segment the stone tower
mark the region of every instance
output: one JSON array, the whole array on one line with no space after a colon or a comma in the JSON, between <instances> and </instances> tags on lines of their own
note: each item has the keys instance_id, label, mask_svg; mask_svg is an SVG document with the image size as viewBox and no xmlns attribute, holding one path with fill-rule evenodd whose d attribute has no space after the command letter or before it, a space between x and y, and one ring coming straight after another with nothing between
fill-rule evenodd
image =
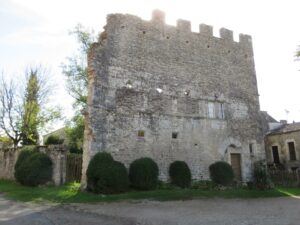
<instances>
[{"instance_id":1,"label":"stone tower","mask_svg":"<svg viewBox=\"0 0 300 225\"><path fill-rule=\"evenodd\" d=\"M116 160L123 162L128 167L133 160L142 157L152 157L160 167L160 179L168 180L168 167L172 161L181 160L186 161L192 172L193 179L209 179L208 167L212 162L223 160L232 163L237 179L247 180L251 178L251 168L253 161L264 158L263 136L260 123L258 95L251 36L240 34L238 43L233 40L233 32L224 28L220 29L220 38L213 36L213 27L201 23L199 33L191 32L190 21L178 20L176 27L165 24L165 14L157 10L153 12L151 21L145 21L136 16L119 14L108 15L104 32L100 36L98 42L93 45L88 56L89 82L88 108L86 114L86 123L83 166L83 183L89 159L100 150L110 152Z\"/></svg>"}]
</instances>

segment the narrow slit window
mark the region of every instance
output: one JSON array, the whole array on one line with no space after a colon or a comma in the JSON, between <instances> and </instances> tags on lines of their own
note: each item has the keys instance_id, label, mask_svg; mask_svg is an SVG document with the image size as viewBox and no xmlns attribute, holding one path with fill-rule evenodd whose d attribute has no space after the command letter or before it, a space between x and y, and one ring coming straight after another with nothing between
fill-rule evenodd
<instances>
[{"instance_id":1,"label":"narrow slit window","mask_svg":"<svg viewBox=\"0 0 300 225\"><path fill-rule=\"evenodd\" d=\"M253 155L254 154L253 149L253 143L250 143L249 145L249 149L250 155Z\"/></svg>"}]
</instances>

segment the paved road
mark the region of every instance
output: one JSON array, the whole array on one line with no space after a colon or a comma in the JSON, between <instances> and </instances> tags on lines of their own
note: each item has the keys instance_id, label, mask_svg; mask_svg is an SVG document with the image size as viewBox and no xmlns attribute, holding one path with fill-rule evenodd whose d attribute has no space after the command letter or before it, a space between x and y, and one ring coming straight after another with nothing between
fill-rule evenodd
<instances>
[{"instance_id":1,"label":"paved road","mask_svg":"<svg viewBox=\"0 0 300 225\"><path fill-rule=\"evenodd\" d=\"M155 224L170 225L168 224L183 225L300 225L300 199L294 198L278 198L256 199L244 200L246 199L206 199L187 201L161 202L150 201L136 202L127 202L103 204L76 204L66 205L32 204L15 202L7 200L0 195L0 224L3 225L94 225L150 225Z\"/></svg>"}]
</instances>

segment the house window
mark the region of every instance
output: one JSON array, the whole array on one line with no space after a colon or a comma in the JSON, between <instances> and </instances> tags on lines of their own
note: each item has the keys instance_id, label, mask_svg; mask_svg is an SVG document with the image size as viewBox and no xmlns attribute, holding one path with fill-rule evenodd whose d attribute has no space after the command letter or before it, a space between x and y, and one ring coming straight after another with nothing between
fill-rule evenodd
<instances>
[{"instance_id":1,"label":"house window","mask_svg":"<svg viewBox=\"0 0 300 225\"><path fill-rule=\"evenodd\" d=\"M145 131L143 130L139 130L138 133L138 137L144 137L145 135Z\"/></svg>"},{"instance_id":2,"label":"house window","mask_svg":"<svg viewBox=\"0 0 300 225\"><path fill-rule=\"evenodd\" d=\"M214 113L215 115L214 110L214 103L212 102L208 102L208 116L209 118L213 118L215 117Z\"/></svg>"},{"instance_id":3,"label":"house window","mask_svg":"<svg viewBox=\"0 0 300 225\"><path fill-rule=\"evenodd\" d=\"M172 139L177 139L178 137L178 132L172 132Z\"/></svg>"},{"instance_id":4,"label":"house window","mask_svg":"<svg viewBox=\"0 0 300 225\"><path fill-rule=\"evenodd\" d=\"M295 161L296 159L296 154L294 142L288 142L289 156L289 157L291 161Z\"/></svg>"},{"instance_id":5,"label":"house window","mask_svg":"<svg viewBox=\"0 0 300 225\"><path fill-rule=\"evenodd\" d=\"M279 164L280 162L279 154L278 147L279 146L272 146L272 149L273 161L275 164Z\"/></svg>"}]
</instances>

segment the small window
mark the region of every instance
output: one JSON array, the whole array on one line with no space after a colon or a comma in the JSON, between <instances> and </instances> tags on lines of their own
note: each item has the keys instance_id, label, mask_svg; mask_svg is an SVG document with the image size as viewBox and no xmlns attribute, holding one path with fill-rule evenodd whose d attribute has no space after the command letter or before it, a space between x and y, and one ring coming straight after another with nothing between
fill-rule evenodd
<instances>
[{"instance_id":1,"label":"small window","mask_svg":"<svg viewBox=\"0 0 300 225\"><path fill-rule=\"evenodd\" d=\"M145 135L145 131L143 130L139 130L138 133L138 137L144 137Z\"/></svg>"},{"instance_id":2,"label":"small window","mask_svg":"<svg viewBox=\"0 0 300 225\"><path fill-rule=\"evenodd\" d=\"M224 108L224 103L221 103L220 105L220 109L221 113L220 111L221 115L221 119L225 119Z\"/></svg>"},{"instance_id":3,"label":"small window","mask_svg":"<svg viewBox=\"0 0 300 225\"><path fill-rule=\"evenodd\" d=\"M214 108L214 103L212 102L208 102L208 117L210 118L214 118L215 117Z\"/></svg>"},{"instance_id":4,"label":"small window","mask_svg":"<svg viewBox=\"0 0 300 225\"><path fill-rule=\"evenodd\" d=\"M288 142L288 146L290 159L291 161L295 161L296 159L296 154L294 142Z\"/></svg>"},{"instance_id":5,"label":"small window","mask_svg":"<svg viewBox=\"0 0 300 225\"><path fill-rule=\"evenodd\" d=\"M178 132L172 132L172 139L177 139L178 137Z\"/></svg>"},{"instance_id":6,"label":"small window","mask_svg":"<svg viewBox=\"0 0 300 225\"><path fill-rule=\"evenodd\" d=\"M254 154L253 143L250 143L249 146L249 152L252 157Z\"/></svg>"}]
</instances>

